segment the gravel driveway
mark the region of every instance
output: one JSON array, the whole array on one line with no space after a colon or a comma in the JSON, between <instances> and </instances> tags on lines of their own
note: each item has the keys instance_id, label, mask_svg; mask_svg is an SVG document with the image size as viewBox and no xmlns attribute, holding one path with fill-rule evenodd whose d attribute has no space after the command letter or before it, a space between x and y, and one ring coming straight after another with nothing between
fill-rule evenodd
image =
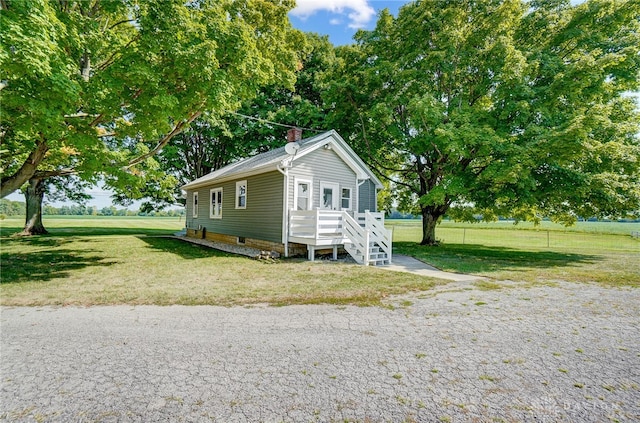
<instances>
[{"instance_id":1,"label":"gravel driveway","mask_svg":"<svg viewBox=\"0 0 640 423\"><path fill-rule=\"evenodd\" d=\"M448 291L392 299L389 308L320 306L256 307L251 308L122 306L82 308L2 308L1 313L1 364L0 421L112 421L326 422L335 421L382 422L487 422L502 421L569 422L640 421L640 289L611 289L579 284L481 291L464 284L448 285Z\"/></svg>"}]
</instances>

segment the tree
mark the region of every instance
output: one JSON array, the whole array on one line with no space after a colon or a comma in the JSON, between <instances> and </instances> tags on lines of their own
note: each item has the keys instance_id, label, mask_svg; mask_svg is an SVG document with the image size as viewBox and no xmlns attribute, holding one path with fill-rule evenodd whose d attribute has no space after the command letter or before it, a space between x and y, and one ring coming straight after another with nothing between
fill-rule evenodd
<instances>
[{"instance_id":1,"label":"tree","mask_svg":"<svg viewBox=\"0 0 640 423\"><path fill-rule=\"evenodd\" d=\"M6 199L0 199L0 215L10 216L25 215L25 204L21 202L8 200Z\"/></svg>"},{"instance_id":2,"label":"tree","mask_svg":"<svg viewBox=\"0 0 640 423\"><path fill-rule=\"evenodd\" d=\"M2 1L0 67L2 114L0 118L2 197L18 189L28 181L73 174L86 181L101 179L122 198L138 198L151 192L155 195L171 189L153 157L204 111L218 115L237 108L243 100L252 97L260 86L275 83L292 86L297 61L294 46L301 38L291 27L286 14L294 4L292 0L206 0L191 2L176 0L161 2L113 0L67 1L34 0L30 2Z\"/></svg>"},{"instance_id":3,"label":"tree","mask_svg":"<svg viewBox=\"0 0 640 423\"><path fill-rule=\"evenodd\" d=\"M325 128L325 110L321 95L324 85L321 76L333 66L335 59L334 49L326 36L306 33L304 43L297 44L297 52L299 59L296 74L296 82L293 89L277 84L271 84L260 89L256 97L245 101L238 113L228 114L219 118L213 116L205 115L194 121L190 128L175 137L171 145L166 146L158 158L164 170L178 179L181 185L203 176L236 160L283 146L285 138L286 128L272 123L310 128Z\"/></svg>"},{"instance_id":4,"label":"tree","mask_svg":"<svg viewBox=\"0 0 640 423\"><path fill-rule=\"evenodd\" d=\"M45 214L43 203L45 195L51 200L58 201L72 201L79 204L83 204L92 197L84 192L91 186L91 184L73 175L66 176L54 176L46 178L32 177L24 189L26 202L25 225L24 230L17 235L24 236L48 233L42 221L42 215Z\"/></svg>"},{"instance_id":5,"label":"tree","mask_svg":"<svg viewBox=\"0 0 640 423\"><path fill-rule=\"evenodd\" d=\"M492 220L500 216L537 221L544 216L569 224L579 216L617 216L640 209L640 144L638 138L638 114L631 99L622 96L625 91L639 89L640 41L640 4L630 1L594 0L575 6L561 0L522 2L485 0L481 1L418 1L403 6L396 20L386 11L382 12L374 31L360 31L356 36L357 44L339 49L340 66L336 67L326 101L334 103L332 121L378 172L393 182L400 210L421 213L423 221L422 244L436 244L435 227L445 213L462 220Z\"/></svg>"}]
</instances>

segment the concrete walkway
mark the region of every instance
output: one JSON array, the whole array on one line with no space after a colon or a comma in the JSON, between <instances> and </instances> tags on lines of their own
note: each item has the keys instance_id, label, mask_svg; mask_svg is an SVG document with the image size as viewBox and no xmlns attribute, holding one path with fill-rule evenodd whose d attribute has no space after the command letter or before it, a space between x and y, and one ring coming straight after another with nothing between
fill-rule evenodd
<instances>
[{"instance_id":1,"label":"concrete walkway","mask_svg":"<svg viewBox=\"0 0 640 423\"><path fill-rule=\"evenodd\" d=\"M379 267L383 269L393 271L406 272L424 276L455 281L458 282L471 282L484 279L484 277L442 271L421 261L409 256L401 255L393 255L392 260L392 264Z\"/></svg>"}]
</instances>

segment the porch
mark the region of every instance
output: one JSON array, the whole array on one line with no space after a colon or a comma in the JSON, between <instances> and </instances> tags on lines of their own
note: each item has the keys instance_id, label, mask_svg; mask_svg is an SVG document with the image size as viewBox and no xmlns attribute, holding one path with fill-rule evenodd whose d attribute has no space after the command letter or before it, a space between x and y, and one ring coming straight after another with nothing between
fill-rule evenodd
<instances>
[{"instance_id":1,"label":"porch","mask_svg":"<svg viewBox=\"0 0 640 423\"><path fill-rule=\"evenodd\" d=\"M392 257L392 232L384 227L384 213L374 213L367 211L363 213L317 209L310 211L290 210L289 216L288 241L307 245L309 260L314 261L316 249L332 248L334 259L337 258L337 250L340 245L359 263L365 265L377 265L390 264Z\"/></svg>"}]
</instances>

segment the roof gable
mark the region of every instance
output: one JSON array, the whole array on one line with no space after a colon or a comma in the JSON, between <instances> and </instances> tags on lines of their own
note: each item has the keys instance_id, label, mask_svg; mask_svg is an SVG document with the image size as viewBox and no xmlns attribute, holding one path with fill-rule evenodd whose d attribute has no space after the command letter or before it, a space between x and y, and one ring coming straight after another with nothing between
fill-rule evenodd
<instances>
[{"instance_id":1,"label":"roof gable","mask_svg":"<svg viewBox=\"0 0 640 423\"><path fill-rule=\"evenodd\" d=\"M331 130L299 141L300 148L295 155L289 155L285 150L284 146L273 150L240 160L184 185L183 189L188 190L236 179L282 169L308 154L329 144L342 160L358 175L358 179L371 179L378 188L382 188L382 183L346 143L335 130Z\"/></svg>"}]
</instances>

